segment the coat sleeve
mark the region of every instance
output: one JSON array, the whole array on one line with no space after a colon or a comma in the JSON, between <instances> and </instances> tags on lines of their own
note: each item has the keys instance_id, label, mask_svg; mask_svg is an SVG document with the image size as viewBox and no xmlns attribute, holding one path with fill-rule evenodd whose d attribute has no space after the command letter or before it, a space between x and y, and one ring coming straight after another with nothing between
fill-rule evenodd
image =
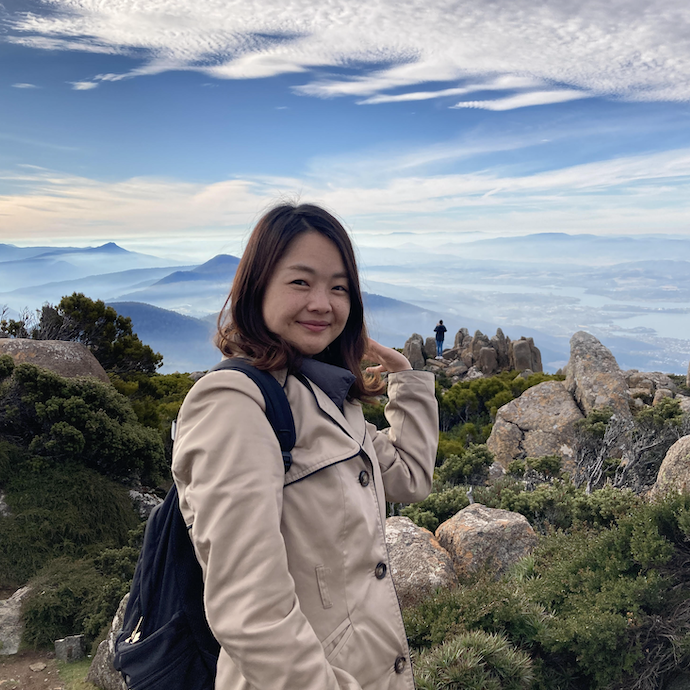
<instances>
[{"instance_id":1,"label":"coat sleeve","mask_svg":"<svg viewBox=\"0 0 690 690\"><path fill-rule=\"evenodd\" d=\"M425 499L431 489L437 449L439 422L438 405L435 395L435 379L431 372L403 371L388 375L388 390L389 402L384 410L391 427L379 432L374 425L368 424L382 474L387 500L395 502L416 502Z\"/></svg>"},{"instance_id":2,"label":"coat sleeve","mask_svg":"<svg viewBox=\"0 0 690 690\"><path fill-rule=\"evenodd\" d=\"M283 494L284 473L279 444L265 414L264 399L257 386L241 372L225 371L211 373L199 381L187 397L179 415L173 458L173 473L180 495L181 508L186 520L193 523L191 535L205 578L205 605L209 624L216 638L252 687L276 690L361 690L361 686L348 674L330 666L315 632L302 612L288 568L286 550L280 529Z\"/></svg>"}]
</instances>

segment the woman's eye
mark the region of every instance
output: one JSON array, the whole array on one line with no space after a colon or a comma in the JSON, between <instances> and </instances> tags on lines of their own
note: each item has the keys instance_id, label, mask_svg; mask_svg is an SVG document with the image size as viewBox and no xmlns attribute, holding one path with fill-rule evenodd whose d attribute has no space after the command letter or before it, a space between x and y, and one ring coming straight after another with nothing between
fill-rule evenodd
<instances>
[{"instance_id":1,"label":"woman's eye","mask_svg":"<svg viewBox=\"0 0 690 690\"><path fill-rule=\"evenodd\" d=\"M335 285L333 289L335 290L342 291L347 293L348 291L348 287L344 285Z\"/></svg>"},{"instance_id":2,"label":"woman's eye","mask_svg":"<svg viewBox=\"0 0 690 690\"><path fill-rule=\"evenodd\" d=\"M296 279L290 282L292 283L290 284L294 284L302 286L306 286L308 285L306 281L303 279Z\"/></svg>"}]
</instances>

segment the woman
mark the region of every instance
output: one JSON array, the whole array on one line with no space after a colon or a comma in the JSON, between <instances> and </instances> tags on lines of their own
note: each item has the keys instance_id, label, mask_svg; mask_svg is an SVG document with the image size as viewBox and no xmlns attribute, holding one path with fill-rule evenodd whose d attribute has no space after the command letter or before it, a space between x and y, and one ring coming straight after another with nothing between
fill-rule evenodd
<instances>
[{"instance_id":1,"label":"woman","mask_svg":"<svg viewBox=\"0 0 690 690\"><path fill-rule=\"evenodd\" d=\"M279 445L264 413L264 400L256 385L240 371L220 370L203 377L188 394L179 415L172 468L181 504L204 575L207 618L221 647L216 680L217 690L386 690L414 688L404 628L390 571L384 537L386 501L412 502L424 499L430 490L438 435L438 416L432 373L413 371L403 354L367 339L354 251L346 231L334 217L319 207L282 205L265 214L254 230L239 265L229 299L229 316L219 319L218 345L225 356L245 356L258 368L270 371L283 386L294 416L297 437L290 470L285 474ZM366 350L367 358L379 362L369 373L388 372L387 433L365 422L359 400L383 391L379 377L365 377L359 367Z\"/></svg>"}]
</instances>

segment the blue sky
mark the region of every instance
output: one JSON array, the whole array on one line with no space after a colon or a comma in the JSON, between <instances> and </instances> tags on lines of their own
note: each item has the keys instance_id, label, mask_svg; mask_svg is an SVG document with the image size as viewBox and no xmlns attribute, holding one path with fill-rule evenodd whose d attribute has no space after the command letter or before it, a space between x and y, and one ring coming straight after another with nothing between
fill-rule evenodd
<instances>
[{"instance_id":1,"label":"blue sky","mask_svg":"<svg viewBox=\"0 0 690 690\"><path fill-rule=\"evenodd\" d=\"M484 0L333 0L327 3L308 0L29 0L0 4L0 243L82 245L114 241L127 248L182 259L204 260L221 251L237 253L252 224L267 205L286 197L323 203L343 217L361 243L384 246L408 241L411 232L430 242L538 232L690 235L690 5L684 0L569 2L563 0L491 2Z\"/></svg>"}]
</instances>

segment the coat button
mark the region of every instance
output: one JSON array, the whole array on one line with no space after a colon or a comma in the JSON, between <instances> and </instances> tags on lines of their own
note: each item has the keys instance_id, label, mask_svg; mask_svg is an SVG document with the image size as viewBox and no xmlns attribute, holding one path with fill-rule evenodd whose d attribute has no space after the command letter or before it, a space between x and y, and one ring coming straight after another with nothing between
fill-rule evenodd
<instances>
[{"instance_id":1,"label":"coat button","mask_svg":"<svg viewBox=\"0 0 690 690\"><path fill-rule=\"evenodd\" d=\"M364 487L368 486L370 479L369 474L366 470L362 470L359 474L359 483L360 483L362 487Z\"/></svg>"},{"instance_id":2,"label":"coat button","mask_svg":"<svg viewBox=\"0 0 690 690\"><path fill-rule=\"evenodd\" d=\"M395 673L400 674L404 672L407 660L405 656L400 656L395 659L394 667Z\"/></svg>"},{"instance_id":3,"label":"coat button","mask_svg":"<svg viewBox=\"0 0 690 690\"><path fill-rule=\"evenodd\" d=\"M379 563L378 563L375 569L375 575L377 579L383 579L385 576L387 571L387 567L385 563L381 562Z\"/></svg>"}]
</instances>

